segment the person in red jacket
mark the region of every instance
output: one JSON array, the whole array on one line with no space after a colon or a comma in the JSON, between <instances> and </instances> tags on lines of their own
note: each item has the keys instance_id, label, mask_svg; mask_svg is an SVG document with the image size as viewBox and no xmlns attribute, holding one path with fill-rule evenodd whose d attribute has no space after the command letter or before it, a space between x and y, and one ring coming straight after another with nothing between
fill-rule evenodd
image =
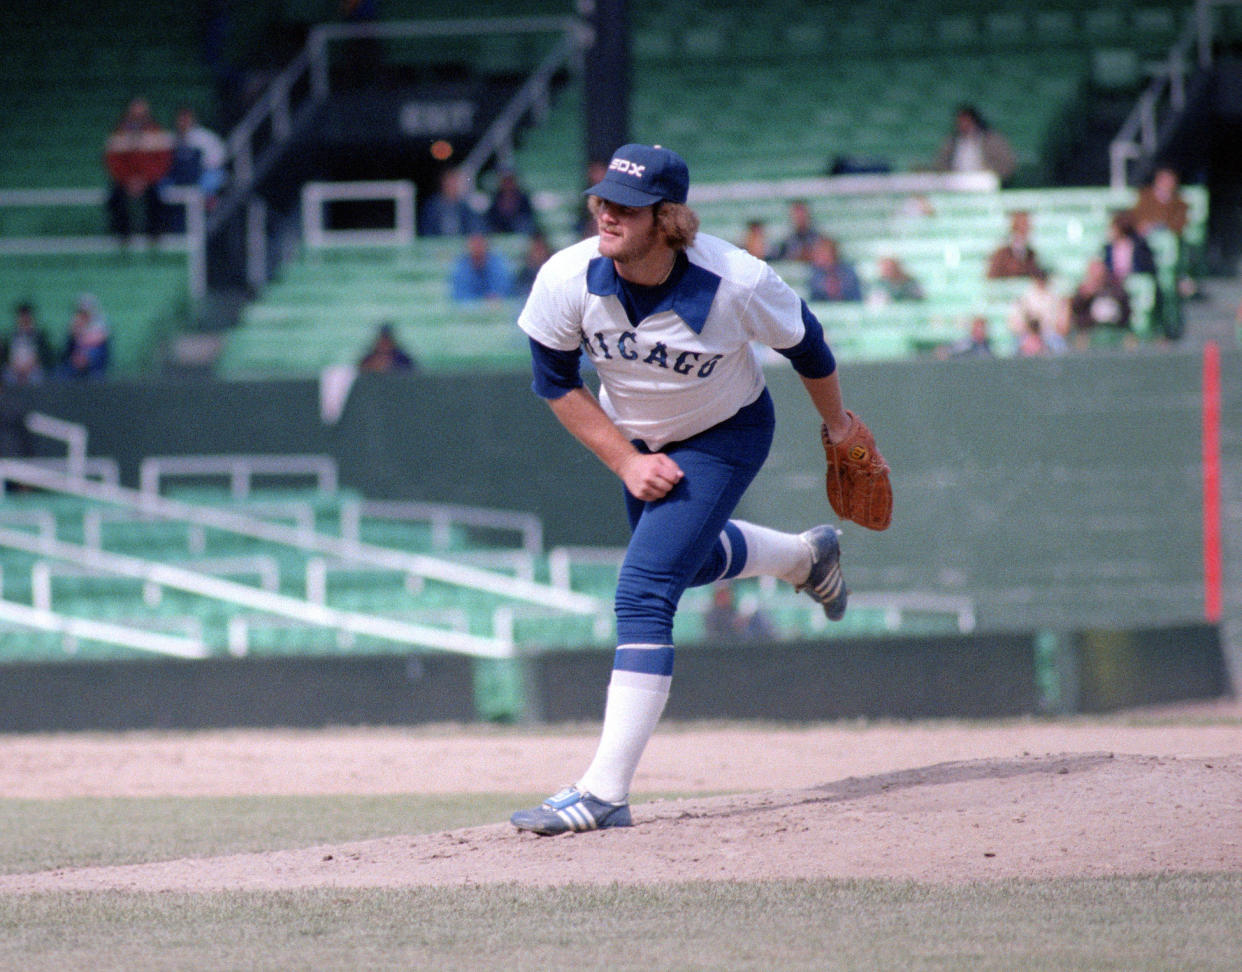
<instances>
[{"instance_id":1,"label":"person in red jacket","mask_svg":"<svg viewBox=\"0 0 1242 972\"><path fill-rule=\"evenodd\" d=\"M107 203L110 231L127 243L132 233L131 209L140 198L145 212L145 229L152 242L156 241L164 228L164 212L157 188L171 167L174 143L173 134L156 122L146 98L136 97L130 101L120 120L107 139L104 154L104 164L112 183Z\"/></svg>"}]
</instances>

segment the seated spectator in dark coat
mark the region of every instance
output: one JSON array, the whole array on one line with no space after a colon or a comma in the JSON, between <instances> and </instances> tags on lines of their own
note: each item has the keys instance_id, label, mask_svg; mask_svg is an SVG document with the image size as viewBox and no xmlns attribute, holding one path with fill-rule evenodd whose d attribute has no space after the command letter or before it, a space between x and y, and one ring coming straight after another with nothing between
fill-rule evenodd
<instances>
[{"instance_id":1,"label":"seated spectator in dark coat","mask_svg":"<svg viewBox=\"0 0 1242 972\"><path fill-rule=\"evenodd\" d=\"M1103 261L1117 281L1124 281L1131 273L1148 274L1154 278L1158 272L1153 250L1138 232L1130 212L1116 212L1110 221L1108 242L1103 247Z\"/></svg>"},{"instance_id":2,"label":"seated spectator in dark coat","mask_svg":"<svg viewBox=\"0 0 1242 972\"><path fill-rule=\"evenodd\" d=\"M503 171L500 176L496 191L493 195L486 216L486 224L488 232L531 235L537 232L537 226L533 205L529 196L519 184L516 174L511 171Z\"/></svg>"},{"instance_id":3,"label":"seated spectator in dark coat","mask_svg":"<svg viewBox=\"0 0 1242 972\"><path fill-rule=\"evenodd\" d=\"M415 371L416 367L413 358L397 342L392 324L384 323L378 328L374 341L359 362L359 370L371 372Z\"/></svg>"},{"instance_id":4,"label":"seated spectator in dark coat","mask_svg":"<svg viewBox=\"0 0 1242 972\"><path fill-rule=\"evenodd\" d=\"M770 256L773 260L794 260L806 262L811 259L812 248L821 235L814 223L809 206L804 200L793 200L789 208L790 232Z\"/></svg>"},{"instance_id":5,"label":"seated spectator in dark coat","mask_svg":"<svg viewBox=\"0 0 1242 972\"><path fill-rule=\"evenodd\" d=\"M441 175L439 190L427 198L420 208L418 215L418 233L424 236L462 236L481 231L485 224L483 217L473 209L467 198L466 187L458 169L447 169Z\"/></svg>"},{"instance_id":6,"label":"seated spectator in dark coat","mask_svg":"<svg viewBox=\"0 0 1242 972\"><path fill-rule=\"evenodd\" d=\"M14 309L14 329L0 348L0 366L5 384L14 385L37 384L54 368L55 356L51 343L42 327L38 324L33 305L28 302L21 302Z\"/></svg>"},{"instance_id":7,"label":"seated spectator in dark coat","mask_svg":"<svg viewBox=\"0 0 1242 972\"><path fill-rule=\"evenodd\" d=\"M837 243L828 237L820 237L811 249L810 261L811 267L808 279L809 297L812 301L833 301L854 302L861 301L863 297L860 280L854 267L840 258Z\"/></svg>"}]
</instances>

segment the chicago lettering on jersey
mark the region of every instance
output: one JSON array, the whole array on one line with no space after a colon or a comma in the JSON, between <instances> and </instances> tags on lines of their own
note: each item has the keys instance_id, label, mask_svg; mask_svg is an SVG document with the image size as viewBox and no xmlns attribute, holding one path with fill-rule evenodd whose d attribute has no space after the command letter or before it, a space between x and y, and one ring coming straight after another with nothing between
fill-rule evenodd
<instances>
[{"instance_id":1,"label":"chicago lettering on jersey","mask_svg":"<svg viewBox=\"0 0 1242 972\"><path fill-rule=\"evenodd\" d=\"M642 344L637 331L627 330L618 335L612 347L603 333L584 334L582 345L588 356L599 361L608 361L620 359L641 364L682 375L703 378L710 376L723 354L706 355L702 352L670 350L664 342L656 341L649 346Z\"/></svg>"}]
</instances>

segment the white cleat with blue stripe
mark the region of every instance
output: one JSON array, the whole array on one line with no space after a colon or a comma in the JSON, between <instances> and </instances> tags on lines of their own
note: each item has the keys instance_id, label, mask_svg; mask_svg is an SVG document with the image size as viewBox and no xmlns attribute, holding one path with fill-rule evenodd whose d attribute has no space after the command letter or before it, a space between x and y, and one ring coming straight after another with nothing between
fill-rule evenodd
<instances>
[{"instance_id":1,"label":"white cleat with blue stripe","mask_svg":"<svg viewBox=\"0 0 1242 972\"><path fill-rule=\"evenodd\" d=\"M611 803L600 800L575 786L568 786L547 799L537 808L515 812L511 817L511 823L518 829L548 836L571 832L582 832L606 828L632 826L629 803Z\"/></svg>"}]
</instances>

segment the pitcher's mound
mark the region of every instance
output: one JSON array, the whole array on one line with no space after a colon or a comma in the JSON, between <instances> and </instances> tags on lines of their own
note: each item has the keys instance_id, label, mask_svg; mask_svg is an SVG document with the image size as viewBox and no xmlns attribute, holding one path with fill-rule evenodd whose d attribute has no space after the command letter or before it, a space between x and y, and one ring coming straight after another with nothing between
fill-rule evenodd
<instances>
[{"instance_id":1,"label":"pitcher's mound","mask_svg":"<svg viewBox=\"0 0 1242 972\"><path fill-rule=\"evenodd\" d=\"M952 762L834 782L810 788L635 804L633 828L547 838L516 832L507 824L302 849L127 866L73 869L0 877L0 892L79 890L185 891L484 884L654 883L671 881L854 878L895 878L934 882L1178 872L1242 871L1242 756L1203 759L1123 755L1103 752Z\"/></svg>"}]
</instances>

